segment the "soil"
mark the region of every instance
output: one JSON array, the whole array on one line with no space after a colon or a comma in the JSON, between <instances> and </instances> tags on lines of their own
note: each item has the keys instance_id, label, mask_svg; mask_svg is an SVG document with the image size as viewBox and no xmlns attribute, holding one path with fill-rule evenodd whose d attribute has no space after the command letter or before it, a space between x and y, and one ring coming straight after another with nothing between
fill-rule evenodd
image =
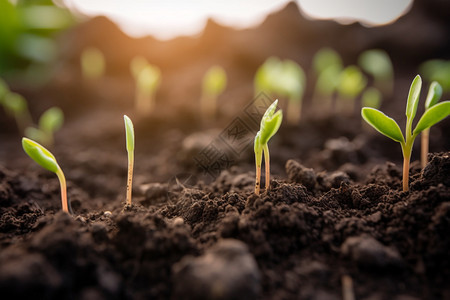
<instances>
[{"instance_id":1,"label":"soil","mask_svg":"<svg viewBox=\"0 0 450 300\"><path fill-rule=\"evenodd\" d=\"M19 81L10 82L12 89L26 95L35 121L48 106L59 105L67 117L63 129L56 134L56 143L51 149L66 175L73 216L61 212L59 184L55 175L41 169L22 152L20 142L21 136L10 117L0 112L0 291L3 299L233 299L354 299L386 299L406 300L425 299L450 299L450 237L450 158L449 119L437 124L431 131L429 162L423 170L419 163L420 143L416 140L410 171L410 191L402 192L401 147L363 125L358 110L348 116L319 112L312 99L313 80L309 81L301 123L295 127L284 123L270 142L272 177L269 190L254 195L254 162L252 140L257 129L261 110L253 111L254 104L267 105L272 99L263 94L253 97L252 77L259 64L270 54L293 59L309 70L311 56L322 46L332 46L342 54L346 64L352 64L363 49L385 47L394 61L396 90L383 104L382 109L397 120L402 120L409 85L421 61L450 53L449 27L436 25L449 20L443 1L416 1L411 12L392 25L371 29L358 25L342 26L330 21L305 20L294 3L267 18L259 27L239 31L210 22L201 36L180 38L165 42L147 38L137 40L126 37L107 19L97 18L78 26L60 38L63 50L51 81L44 86L30 88ZM133 83L128 71L128 61L136 54L144 54L162 67L163 83L156 96L158 109L149 116L142 116L133 111ZM197 114L202 73L213 63L224 65L229 77L228 88L219 99L220 112L215 121L203 121ZM108 68L105 77L93 82L82 80L77 61L81 49L87 45L99 46L105 54ZM133 205L125 205L127 165L122 114L130 115L135 125L136 145ZM406 36L403 31L412 23L419 28L415 36ZM436 29L433 37L428 37L420 23ZM413 44L415 51L404 51ZM353 38L351 46L345 41Z\"/></svg>"}]
</instances>

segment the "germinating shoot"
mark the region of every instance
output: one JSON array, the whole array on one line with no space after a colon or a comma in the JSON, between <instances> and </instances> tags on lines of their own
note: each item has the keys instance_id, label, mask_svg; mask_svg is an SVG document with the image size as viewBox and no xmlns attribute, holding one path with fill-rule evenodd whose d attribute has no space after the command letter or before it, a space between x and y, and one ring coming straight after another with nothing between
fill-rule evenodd
<instances>
[{"instance_id":1,"label":"germinating shoot","mask_svg":"<svg viewBox=\"0 0 450 300\"><path fill-rule=\"evenodd\" d=\"M56 174L59 180L60 184L61 193L62 209L65 212L72 214L72 211L70 203L67 198L67 193L66 182L64 174L62 170L58 164L53 154L41 145L38 143L30 139L24 137L22 140L22 145L24 150L28 155L31 158L37 163L44 168Z\"/></svg>"},{"instance_id":2,"label":"germinating shoot","mask_svg":"<svg viewBox=\"0 0 450 300\"><path fill-rule=\"evenodd\" d=\"M264 151L265 165L265 174L266 192L270 186L270 158L269 153L268 142L272 136L274 136L278 130L281 124L283 116L282 110L275 111L279 100L275 100L269 107L264 114L261 121L260 125L260 129L255 136L254 145L256 171L255 194L258 195L260 194L260 180L261 174L262 156Z\"/></svg>"},{"instance_id":3,"label":"germinating shoot","mask_svg":"<svg viewBox=\"0 0 450 300\"><path fill-rule=\"evenodd\" d=\"M132 200L132 185L133 177L134 159L135 137L133 124L131 120L128 116L124 115L124 119L126 136L126 147L128 155L128 170L127 185L126 204L131 206Z\"/></svg>"},{"instance_id":4,"label":"germinating shoot","mask_svg":"<svg viewBox=\"0 0 450 300\"><path fill-rule=\"evenodd\" d=\"M144 65L146 66L140 65L134 60L135 65L133 70L136 82L135 110L139 113L145 115L147 115L151 113L155 105L155 94L159 87L161 83L161 72L158 66L150 64Z\"/></svg>"},{"instance_id":5,"label":"germinating shoot","mask_svg":"<svg viewBox=\"0 0 450 300\"><path fill-rule=\"evenodd\" d=\"M39 128L31 127L26 128L25 133L26 136L43 144L48 146L52 146L54 142L54 133L61 128L64 122L64 115L61 109L57 107L51 107L42 114L39 120Z\"/></svg>"},{"instance_id":6,"label":"germinating shoot","mask_svg":"<svg viewBox=\"0 0 450 300\"><path fill-rule=\"evenodd\" d=\"M22 134L24 132L26 127L32 123L32 120L28 108L27 102L23 96L19 94L12 92L7 92L3 99L3 104L5 109L8 114L15 118L16 123L19 130Z\"/></svg>"},{"instance_id":7,"label":"germinating shoot","mask_svg":"<svg viewBox=\"0 0 450 300\"><path fill-rule=\"evenodd\" d=\"M207 70L203 78L202 85L201 108L202 114L205 119L212 119L215 117L217 109L217 98L222 94L226 87L227 83L227 76L225 71L222 67L218 66L213 66Z\"/></svg>"},{"instance_id":8,"label":"germinating shoot","mask_svg":"<svg viewBox=\"0 0 450 300\"><path fill-rule=\"evenodd\" d=\"M391 118L387 116L382 112L373 108L364 107L361 112L362 116L367 123L383 134L395 141L400 142L404 159L403 168L403 191L407 191L409 188L409 167L413 144L416 137L424 130L434 125L445 118L450 114L450 101L445 101L435 105L426 110L418 122L414 130L412 130L412 124L417 111L417 110L422 82L421 77L417 74L411 85L407 101L406 112L407 121L406 122L405 137L402 133L398 124Z\"/></svg>"},{"instance_id":9,"label":"germinating shoot","mask_svg":"<svg viewBox=\"0 0 450 300\"><path fill-rule=\"evenodd\" d=\"M80 59L82 73L84 78L90 80L94 80L100 78L104 75L105 71L105 59L103 54L98 48L92 47L88 47L82 51Z\"/></svg>"}]
</instances>

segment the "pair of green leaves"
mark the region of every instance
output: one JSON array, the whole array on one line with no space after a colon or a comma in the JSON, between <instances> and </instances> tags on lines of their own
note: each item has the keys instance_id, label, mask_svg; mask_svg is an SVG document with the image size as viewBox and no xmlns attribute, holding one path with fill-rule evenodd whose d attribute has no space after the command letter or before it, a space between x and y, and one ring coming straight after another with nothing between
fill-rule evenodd
<instances>
[{"instance_id":1,"label":"pair of green leaves","mask_svg":"<svg viewBox=\"0 0 450 300\"><path fill-rule=\"evenodd\" d=\"M425 105L426 110L420 119L412 133L412 137L414 138L421 132L426 129L431 127L446 117L450 114L450 101L446 101L436 104L443 93L438 83L433 83L430 88ZM381 133L395 141L399 142L403 145L405 143L405 139L398 124L391 118L387 116L382 112L373 108L364 107L361 112L364 120ZM417 111L422 83L421 77L417 74L411 85L408 97L406 111L406 116L409 121L407 127L411 125ZM411 127L408 128L406 134L411 133Z\"/></svg>"},{"instance_id":2,"label":"pair of green leaves","mask_svg":"<svg viewBox=\"0 0 450 300\"><path fill-rule=\"evenodd\" d=\"M260 126L260 130L257 134L255 138L255 149L261 149L263 145L266 145L272 136L274 136L278 130L281 124L283 116L281 109L275 113L278 104L278 100L275 100L269 107L264 114L261 120Z\"/></svg>"}]
</instances>

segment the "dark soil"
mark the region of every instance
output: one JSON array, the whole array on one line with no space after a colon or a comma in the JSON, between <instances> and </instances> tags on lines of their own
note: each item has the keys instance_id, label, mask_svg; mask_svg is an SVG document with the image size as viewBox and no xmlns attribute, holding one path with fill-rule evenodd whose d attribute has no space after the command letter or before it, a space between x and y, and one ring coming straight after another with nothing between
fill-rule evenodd
<instances>
[{"instance_id":1,"label":"dark soil","mask_svg":"<svg viewBox=\"0 0 450 300\"><path fill-rule=\"evenodd\" d=\"M39 88L30 88L18 82L11 82L12 89L26 95L35 120L49 106L58 105L65 111L66 121L52 149L68 179L68 194L75 215L61 213L58 179L52 174L40 168L21 151L20 135L9 117L0 111L0 294L2 299L225 299L342 299L343 291L348 290L358 299L450 299L450 237L450 158L449 119L431 129L429 164L422 170L419 165L420 141L415 144L410 172L410 191L402 192L400 146L361 124L358 109L350 117L325 114L314 115L317 109L311 99L313 79L309 84L301 123L297 126L282 125L278 134L270 141L272 178L269 190L254 196L254 170L252 140L259 124L249 112L252 103L273 100L263 95L253 98L252 77L259 64L269 55L295 59L307 69L312 55L321 46L331 46L339 50L347 64L354 63L358 53L364 49L384 46L393 59L396 70L396 91L383 104L383 110L403 124L406 94L419 62L449 52L448 27L438 27L432 44L426 34L406 37L403 30L410 24L435 24L450 20L441 8L438 15L431 14L432 5L418 1L408 15L391 25L371 30L358 25L341 26L329 21L306 21L293 3L270 17L258 28L238 31L209 22L202 36L163 42L151 39L132 40L124 36L108 21L101 18L83 24L60 38L64 49L52 82ZM149 117L138 116L132 109L133 83L128 73L128 62L133 55L142 53L162 67L163 83L156 97L158 109ZM202 122L196 113L202 73L214 62L227 68L230 84L219 100L220 112L216 122ZM82 48L93 44L103 48L109 68L105 77L95 82L83 82L76 61ZM133 206L125 206L127 165L123 124L123 113L133 118L136 131L136 160ZM237 123L246 128L240 144L234 143L229 132ZM205 163L205 152L217 145L221 159ZM353 45L340 41L339 37L355 38ZM415 51L404 51L405 46L415 44ZM328 42L320 39L322 33L328 34ZM305 38L312 41L302 48Z\"/></svg>"}]
</instances>

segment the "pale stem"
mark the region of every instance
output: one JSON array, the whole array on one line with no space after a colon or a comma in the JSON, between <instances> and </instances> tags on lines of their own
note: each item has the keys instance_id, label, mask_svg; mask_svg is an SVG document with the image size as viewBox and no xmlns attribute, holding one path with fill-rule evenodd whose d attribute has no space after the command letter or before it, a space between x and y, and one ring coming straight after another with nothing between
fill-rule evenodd
<instances>
[{"instance_id":1,"label":"pale stem","mask_svg":"<svg viewBox=\"0 0 450 300\"><path fill-rule=\"evenodd\" d=\"M62 209L64 212L72 214L72 210L71 207L68 202L67 195L67 190L65 177L61 169L59 167L56 173L56 174L59 180L60 184L61 193Z\"/></svg>"},{"instance_id":2,"label":"pale stem","mask_svg":"<svg viewBox=\"0 0 450 300\"><path fill-rule=\"evenodd\" d=\"M134 155L131 151L131 153L128 153L128 171L127 186L127 190L126 201L127 205L131 205L132 201L132 181L133 177L134 159Z\"/></svg>"},{"instance_id":3,"label":"pale stem","mask_svg":"<svg viewBox=\"0 0 450 300\"><path fill-rule=\"evenodd\" d=\"M410 157L405 155L404 157L403 170L403 191L408 191L409 189L409 171L410 161Z\"/></svg>"},{"instance_id":4,"label":"pale stem","mask_svg":"<svg viewBox=\"0 0 450 300\"><path fill-rule=\"evenodd\" d=\"M266 191L270 190L269 189L270 185L270 161L269 150L267 145L266 143L263 147L264 152L265 164L265 177L266 183L265 181Z\"/></svg>"},{"instance_id":5,"label":"pale stem","mask_svg":"<svg viewBox=\"0 0 450 300\"><path fill-rule=\"evenodd\" d=\"M256 171L255 188L255 194L258 195L260 194L260 184L261 170L261 166L256 166Z\"/></svg>"},{"instance_id":6,"label":"pale stem","mask_svg":"<svg viewBox=\"0 0 450 300\"><path fill-rule=\"evenodd\" d=\"M425 168L427 163L427 157L429 150L429 135L430 129L428 128L424 130L423 130L421 134L421 162L422 168Z\"/></svg>"}]
</instances>

